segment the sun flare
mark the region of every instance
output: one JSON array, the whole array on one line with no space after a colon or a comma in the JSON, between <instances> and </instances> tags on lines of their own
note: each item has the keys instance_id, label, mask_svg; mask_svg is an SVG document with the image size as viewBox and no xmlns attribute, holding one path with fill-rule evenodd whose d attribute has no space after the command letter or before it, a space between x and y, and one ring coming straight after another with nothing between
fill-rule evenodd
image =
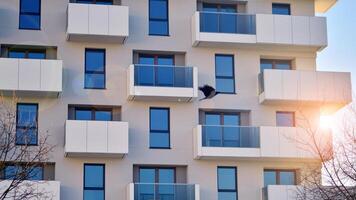
<instances>
[{"instance_id":1,"label":"sun flare","mask_svg":"<svg viewBox=\"0 0 356 200\"><path fill-rule=\"evenodd\" d=\"M335 123L334 119L335 121L335 118L333 116L329 115L322 115L324 116L320 116L319 125L320 128L325 129L329 129L333 128L333 127Z\"/></svg>"}]
</instances>

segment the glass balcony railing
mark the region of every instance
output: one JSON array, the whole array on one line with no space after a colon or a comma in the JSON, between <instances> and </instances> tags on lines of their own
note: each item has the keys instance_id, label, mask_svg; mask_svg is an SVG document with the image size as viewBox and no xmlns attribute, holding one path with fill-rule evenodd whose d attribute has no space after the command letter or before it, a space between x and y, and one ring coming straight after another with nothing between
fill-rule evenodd
<instances>
[{"instance_id":1,"label":"glass balcony railing","mask_svg":"<svg viewBox=\"0 0 356 200\"><path fill-rule=\"evenodd\" d=\"M236 13L216 12L208 12L204 11L200 13L200 32L225 33L245 34L249 34L253 35L256 34L256 16L252 15Z\"/></svg>"},{"instance_id":2,"label":"glass balcony railing","mask_svg":"<svg viewBox=\"0 0 356 200\"><path fill-rule=\"evenodd\" d=\"M147 183L135 183L134 186L134 200L195 200L195 185L191 184L168 184L161 183L163 184Z\"/></svg>"},{"instance_id":3,"label":"glass balcony railing","mask_svg":"<svg viewBox=\"0 0 356 200\"><path fill-rule=\"evenodd\" d=\"M193 88L193 67L170 66L168 65L152 65L136 64L134 68L135 73L135 86L142 86L165 87L174 87Z\"/></svg>"},{"instance_id":4,"label":"glass balcony railing","mask_svg":"<svg viewBox=\"0 0 356 200\"><path fill-rule=\"evenodd\" d=\"M202 125L202 145L205 147L225 147L248 148L260 148L260 131L259 127L235 126L228 126Z\"/></svg>"}]
</instances>

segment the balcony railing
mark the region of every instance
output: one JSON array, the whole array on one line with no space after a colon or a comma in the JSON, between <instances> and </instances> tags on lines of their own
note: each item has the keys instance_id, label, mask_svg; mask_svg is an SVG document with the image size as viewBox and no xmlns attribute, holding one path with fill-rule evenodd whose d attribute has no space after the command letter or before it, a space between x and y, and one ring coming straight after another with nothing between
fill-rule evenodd
<instances>
[{"instance_id":1,"label":"balcony railing","mask_svg":"<svg viewBox=\"0 0 356 200\"><path fill-rule=\"evenodd\" d=\"M206 125L202 125L202 147L225 147L248 148L260 148L260 131L259 127L235 126L222 126Z\"/></svg>"},{"instance_id":2,"label":"balcony railing","mask_svg":"<svg viewBox=\"0 0 356 200\"><path fill-rule=\"evenodd\" d=\"M193 87L193 67L168 66L170 65L152 65L136 64L135 67L135 86L142 86L165 87L178 87L189 88Z\"/></svg>"},{"instance_id":3,"label":"balcony railing","mask_svg":"<svg viewBox=\"0 0 356 200\"><path fill-rule=\"evenodd\" d=\"M263 73L259 73L258 76L259 90L259 94L263 93L264 91L264 82Z\"/></svg>"},{"instance_id":4,"label":"balcony railing","mask_svg":"<svg viewBox=\"0 0 356 200\"><path fill-rule=\"evenodd\" d=\"M256 35L256 16L252 15L236 13L216 12L208 12L204 11L200 13L200 32L225 33L248 34Z\"/></svg>"},{"instance_id":5,"label":"balcony railing","mask_svg":"<svg viewBox=\"0 0 356 200\"><path fill-rule=\"evenodd\" d=\"M184 200L198 200L200 199L196 199L196 186L193 184L169 184L161 183L163 184L145 183L135 183L134 186L134 200Z\"/></svg>"}]
</instances>

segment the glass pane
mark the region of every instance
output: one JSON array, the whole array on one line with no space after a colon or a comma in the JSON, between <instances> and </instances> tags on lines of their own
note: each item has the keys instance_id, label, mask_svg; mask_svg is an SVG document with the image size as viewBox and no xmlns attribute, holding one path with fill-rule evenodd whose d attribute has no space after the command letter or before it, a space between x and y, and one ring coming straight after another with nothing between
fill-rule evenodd
<instances>
[{"instance_id":1,"label":"glass pane","mask_svg":"<svg viewBox=\"0 0 356 200\"><path fill-rule=\"evenodd\" d=\"M142 183L154 183L155 181L155 169L150 169L140 168L139 178L139 182Z\"/></svg>"},{"instance_id":2,"label":"glass pane","mask_svg":"<svg viewBox=\"0 0 356 200\"><path fill-rule=\"evenodd\" d=\"M75 119L78 120L91 120L92 118L91 113L92 115L92 111L90 110L76 110L75 113Z\"/></svg>"},{"instance_id":3,"label":"glass pane","mask_svg":"<svg viewBox=\"0 0 356 200\"><path fill-rule=\"evenodd\" d=\"M173 57L158 57L157 60L157 64L160 65L168 65L170 66L174 65L174 61Z\"/></svg>"},{"instance_id":4,"label":"glass pane","mask_svg":"<svg viewBox=\"0 0 356 200\"><path fill-rule=\"evenodd\" d=\"M84 200L104 200L104 190L84 190Z\"/></svg>"},{"instance_id":5,"label":"glass pane","mask_svg":"<svg viewBox=\"0 0 356 200\"><path fill-rule=\"evenodd\" d=\"M168 131L169 127L169 123L168 121L169 117L168 114L168 110L166 109L150 109L150 129L153 130L157 130Z\"/></svg>"},{"instance_id":6,"label":"glass pane","mask_svg":"<svg viewBox=\"0 0 356 200\"><path fill-rule=\"evenodd\" d=\"M240 119L239 115L228 114L224 114L223 119L224 117L224 125L232 126L236 126L240 125Z\"/></svg>"},{"instance_id":7,"label":"glass pane","mask_svg":"<svg viewBox=\"0 0 356 200\"><path fill-rule=\"evenodd\" d=\"M285 70L291 70L291 63L288 61L279 61L277 62L276 63L275 69L276 67L276 69Z\"/></svg>"},{"instance_id":8,"label":"glass pane","mask_svg":"<svg viewBox=\"0 0 356 200\"><path fill-rule=\"evenodd\" d=\"M26 126L27 128L36 127L37 127L37 106L35 105L31 105L19 104L17 108L18 110L17 117L17 125L20 126Z\"/></svg>"},{"instance_id":9,"label":"glass pane","mask_svg":"<svg viewBox=\"0 0 356 200\"><path fill-rule=\"evenodd\" d=\"M236 200L237 198L237 193L235 192L219 192L218 195L218 200Z\"/></svg>"},{"instance_id":10,"label":"glass pane","mask_svg":"<svg viewBox=\"0 0 356 200\"><path fill-rule=\"evenodd\" d=\"M220 119L221 119L219 114L206 114L205 117L205 124L208 125L220 125L222 124Z\"/></svg>"},{"instance_id":11,"label":"glass pane","mask_svg":"<svg viewBox=\"0 0 356 200\"><path fill-rule=\"evenodd\" d=\"M104 72L105 64L105 55L104 51L100 50L86 50L86 55L85 59L86 71L97 72Z\"/></svg>"},{"instance_id":12,"label":"glass pane","mask_svg":"<svg viewBox=\"0 0 356 200\"><path fill-rule=\"evenodd\" d=\"M277 126L294 127L294 113L292 112L277 112L276 115Z\"/></svg>"},{"instance_id":13,"label":"glass pane","mask_svg":"<svg viewBox=\"0 0 356 200\"><path fill-rule=\"evenodd\" d=\"M105 75L103 74L85 74L85 88L91 88L104 89L105 87Z\"/></svg>"},{"instance_id":14,"label":"glass pane","mask_svg":"<svg viewBox=\"0 0 356 200\"><path fill-rule=\"evenodd\" d=\"M85 174L84 181L85 179L84 187L95 187L99 188L104 187L103 179L104 177L104 166L100 165L85 165L85 169L84 170Z\"/></svg>"},{"instance_id":15,"label":"glass pane","mask_svg":"<svg viewBox=\"0 0 356 200\"><path fill-rule=\"evenodd\" d=\"M216 90L219 92L228 93L232 93L236 92L234 90L234 80L232 79L221 79L217 78L216 81Z\"/></svg>"},{"instance_id":16,"label":"glass pane","mask_svg":"<svg viewBox=\"0 0 356 200\"><path fill-rule=\"evenodd\" d=\"M96 4L105 5L113 5L113 1L111 0L96 0Z\"/></svg>"},{"instance_id":17,"label":"glass pane","mask_svg":"<svg viewBox=\"0 0 356 200\"><path fill-rule=\"evenodd\" d=\"M19 175L20 171L20 167L11 165L9 166L7 166L5 167L4 176L5 179L10 180L15 179L18 173Z\"/></svg>"},{"instance_id":18,"label":"glass pane","mask_svg":"<svg viewBox=\"0 0 356 200\"><path fill-rule=\"evenodd\" d=\"M174 86L177 87L193 87L193 68L189 67L174 67Z\"/></svg>"},{"instance_id":19,"label":"glass pane","mask_svg":"<svg viewBox=\"0 0 356 200\"><path fill-rule=\"evenodd\" d=\"M40 28L40 16L36 15L31 15L21 14L20 17L20 28L23 29L32 29L39 30Z\"/></svg>"},{"instance_id":20,"label":"glass pane","mask_svg":"<svg viewBox=\"0 0 356 200\"><path fill-rule=\"evenodd\" d=\"M276 179L277 174L276 173L275 171L264 171L264 185L265 187L269 185L275 185L277 184Z\"/></svg>"},{"instance_id":21,"label":"glass pane","mask_svg":"<svg viewBox=\"0 0 356 200\"><path fill-rule=\"evenodd\" d=\"M155 60L154 57L152 57L140 56L139 59L139 64L143 64L154 65L155 62L153 61Z\"/></svg>"},{"instance_id":22,"label":"glass pane","mask_svg":"<svg viewBox=\"0 0 356 200\"><path fill-rule=\"evenodd\" d=\"M77 3L89 4L93 3L94 0L76 0L76 4Z\"/></svg>"},{"instance_id":23,"label":"glass pane","mask_svg":"<svg viewBox=\"0 0 356 200\"><path fill-rule=\"evenodd\" d=\"M203 32L219 32L219 14L215 13L202 13L204 12L200 13L200 31Z\"/></svg>"},{"instance_id":24,"label":"glass pane","mask_svg":"<svg viewBox=\"0 0 356 200\"><path fill-rule=\"evenodd\" d=\"M9 54L9 56L7 57L12 58L25 58L25 52L15 51L10 51Z\"/></svg>"},{"instance_id":25,"label":"glass pane","mask_svg":"<svg viewBox=\"0 0 356 200\"><path fill-rule=\"evenodd\" d=\"M174 67L156 67L157 72L156 85L159 86L173 86L174 82Z\"/></svg>"},{"instance_id":26,"label":"glass pane","mask_svg":"<svg viewBox=\"0 0 356 200\"><path fill-rule=\"evenodd\" d=\"M100 121L111 121L112 119L112 112L108 111L95 111L95 120Z\"/></svg>"},{"instance_id":27,"label":"glass pane","mask_svg":"<svg viewBox=\"0 0 356 200\"><path fill-rule=\"evenodd\" d=\"M280 185L295 185L295 174L296 173L292 172L281 171L280 174Z\"/></svg>"},{"instance_id":28,"label":"glass pane","mask_svg":"<svg viewBox=\"0 0 356 200\"><path fill-rule=\"evenodd\" d=\"M139 173L139 182L142 183L154 183L155 181L155 169L148 169L140 168ZM139 194L139 200L144 199L148 199L146 200L152 199L154 192L154 185L148 184L142 184L138 189L137 193Z\"/></svg>"},{"instance_id":29,"label":"glass pane","mask_svg":"<svg viewBox=\"0 0 356 200\"><path fill-rule=\"evenodd\" d=\"M136 65L135 68L135 83L136 85L147 86L153 86L155 82L155 70L154 66L144 66Z\"/></svg>"},{"instance_id":30,"label":"glass pane","mask_svg":"<svg viewBox=\"0 0 356 200\"><path fill-rule=\"evenodd\" d=\"M223 127L223 146L226 147L240 147L240 128L238 127Z\"/></svg>"},{"instance_id":31,"label":"glass pane","mask_svg":"<svg viewBox=\"0 0 356 200\"><path fill-rule=\"evenodd\" d=\"M225 168L219 167L218 170L218 189L221 190L235 190L236 188L236 169L234 168Z\"/></svg>"},{"instance_id":32,"label":"glass pane","mask_svg":"<svg viewBox=\"0 0 356 200\"><path fill-rule=\"evenodd\" d=\"M221 147L222 145L222 129L224 129L220 126L204 126L203 139L203 146L216 147Z\"/></svg>"},{"instance_id":33,"label":"glass pane","mask_svg":"<svg viewBox=\"0 0 356 200\"><path fill-rule=\"evenodd\" d=\"M28 180L43 180L43 167L34 167L34 168L30 170L30 172L28 176Z\"/></svg>"},{"instance_id":34,"label":"glass pane","mask_svg":"<svg viewBox=\"0 0 356 200\"><path fill-rule=\"evenodd\" d=\"M216 71L216 76L221 76L232 77L234 76L233 71L233 57L231 56L217 56L215 57Z\"/></svg>"},{"instance_id":35,"label":"glass pane","mask_svg":"<svg viewBox=\"0 0 356 200\"><path fill-rule=\"evenodd\" d=\"M231 13L235 13L237 12L236 7L235 5L221 5L220 8L220 12Z\"/></svg>"},{"instance_id":36,"label":"glass pane","mask_svg":"<svg viewBox=\"0 0 356 200\"><path fill-rule=\"evenodd\" d=\"M33 59L44 59L46 58L46 54L43 52L29 52L28 54L28 58Z\"/></svg>"},{"instance_id":37,"label":"glass pane","mask_svg":"<svg viewBox=\"0 0 356 200\"><path fill-rule=\"evenodd\" d=\"M37 129L19 128L17 128L16 131L16 144L21 144L36 145L37 143Z\"/></svg>"},{"instance_id":38,"label":"glass pane","mask_svg":"<svg viewBox=\"0 0 356 200\"><path fill-rule=\"evenodd\" d=\"M22 14L23 12L34 13L40 13L40 0L21 0L21 10Z\"/></svg>"},{"instance_id":39,"label":"glass pane","mask_svg":"<svg viewBox=\"0 0 356 200\"><path fill-rule=\"evenodd\" d=\"M211 4L203 3L203 11L214 12L218 12L218 4Z\"/></svg>"},{"instance_id":40,"label":"glass pane","mask_svg":"<svg viewBox=\"0 0 356 200\"><path fill-rule=\"evenodd\" d=\"M163 20L168 18L167 7L168 5L167 0L150 0L149 10L150 14L150 19L163 19Z\"/></svg>"},{"instance_id":41,"label":"glass pane","mask_svg":"<svg viewBox=\"0 0 356 200\"><path fill-rule=\"evenodd\" d=\"M175 170L173 169L159 169L159 177L158 182L161 183L174 183L175 181Z\"/></svg>"},{"instance_id":42,"label":"glass pane","mask_svg":"<svg viewBox=\"0 0 356 200\"><path fill-rule=\"evenodd\" d=\"M288 4L272 4L272 12L273 14L284 15L290 15L290 5Z\"/></svg>"},{"instance_id":43,"label":"glass pane","mask_svg":"<svg viewBox=\"0 0 356 200\"><path fill-rule=\"evenodd\" d=\"M154 35L168 35L168 22L166 21L158 21L150 20L149 25L149 34Z\"/></svg>"},{"instance_id":44,"label":"glass pane","mask_svg":"<svg viewBox=\"0 0 356 200\"><path fill-rule=\"evenodd\" d=\"M220 25L219 30L219 32L226 33L236 33L237 27L236 28L237 22L237 15L235 14L220 14L219 25Z\"/></svg>"},{"instance_id":45,"label":"glass pane","mask_svg":"<svg viewBox=\"0 0 356 200\"><path fill-rule=\"evenodd\" d=\"M273 65L272 61L268 60L261 60L260 67L262 73L264 69L273 69Z\"/></svg>"},{"instance_id":46,"label":"glass pane","mask_svg":"<svg viewBox=\"0 0 356 200\"><path fill-rule=\"evenodd\" d=\"M150 147L157 148L169 148L169 133L167 132L150 132Z\"/></svg>"}]
</instances>

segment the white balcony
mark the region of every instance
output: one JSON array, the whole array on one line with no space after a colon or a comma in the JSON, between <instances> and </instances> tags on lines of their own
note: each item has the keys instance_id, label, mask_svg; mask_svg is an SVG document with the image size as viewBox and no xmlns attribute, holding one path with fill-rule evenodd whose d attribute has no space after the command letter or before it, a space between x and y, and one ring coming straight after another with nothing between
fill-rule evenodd
<instances>
[{"instance_id":1,"label":"white balcony","mask_svg":"<svg viewBox=\"0 0 356 200\"><path fill-rule=\"evenodd\" d=\"M198 97L198 69L195 67L162 66L145 65L130 65L127 71L127 75L128 97L129 100L139 100L147 101L145 100L164 101L190 102Z\"/></svg>"},{"instance_id":2,"label":"white balcony","mask_svg":"<svg viewBox=\"0 0 356 200\"><path fill-rule=\"evenodd\" d=\"M5 198L5 200L11 200L16 199L18 198L13 198L14 196L18 197L22 194L26 194L26 192L31 191L32 196L28 198L32 200L43 199L60 200L60 182L58 181L23 181L19 186L18 188L11 191L8 196L12 198ZM0 183L0 194L2 194L4 190L6 190L9 186L11 184L12 180L1 180Z\"/></svg>"},{"instance_id":3,"label":"white balcony","mask_svg":"<svg viewBox=\"0 0 356 200\"><path fill-rule=\"evenodd\" d=\"M260 81L261 93L259 96L260 103L265 104L296 104L301 105L305 104L320 105L331 112L335 111L351 102L352 100L351 77L350 73L336 72L307 71L287 70L264 70L262 78L260 75Z\"/></svg>"},{"instance_id":4,"label":"white balcony","mask_svg":"<svg viewBox=\"0 0 356 200\"><path fill-rule=\"evenodd\" d=\"M117 43L123 43L129 35L129 10L127 6L109 5L81 4L77 3L69 3L67 13L67 39L70 41L102 42Z\"/></svg>"},{"instance_id":5,"label":"white balcony","mask_svg":"<svg viewBox=\"0 0 356 200\"><path fill-rule=\"evenodd\" d=\"M196 200L200 200L200 186L197 184L182 184L178 183L172 184L143 183L130 183L127 187L126 200L147 199L145 198L154 199L158 199L160 195L160 190L164 191L164 195L167 196L172 197L169 199L175 199Z\"/></svg>"},{"instance_id":6,"label":"white balcony","mask_svg":"<svg viewBox=\"0 0 356 200\"><path fill-rule=\"evenodd\" d=\"M274 47L272 45L279 47L282 45L293 46L298 46L310 48L317 50L321 49L327 46L327 33L326 18L322 17L300 16L292 16L265 14L258 14L254 15L244 14L218 13L204 12L196 12L192 18L192 42L193 46L234 46L245 44ZM236 24L233 26L230 24Z\"/></svg>"},{"instance_id":7,"label":"white balcony","mask_svg":"<svg viewBox=\"0 0 356 200\"><path fill-rule=\"evenodd\" d=\"M263 200L295 200L299 199L297 198L298 192L303 188L297 188L300 186L290 185L268 185L267 187L263 188Z\"/></svg>"},{"instance_id":8,"label":"white balcony","mask_svg":"<svg viewBox=\"0 0 356 200\"><path fill-rule=\"evenodd\" d=\"M261 127L207 126L198 125L193 131L194 151L194 155L195 159L254 159L271 160L280 159L284 160L295 159L319 159L315 151L314 138L317 142L317 146L320 148L328 148L332 141L331 132L319 130L314 132L309 132L305 129L293 127ZM223 139L225 134L228 134L227 139Z\"/></svg>"},{"instance_id":9,"label":"white balcony","mask_svg":"<svg viewBox=\"0 0 356 200\"><path fill-rule=\"evenodd\" d=\"M36 96L34 97L42 96L57 97L62 91L62 61L60 60L27 59L5 58L0 58L0 91L5 95L11 95L15 92L16 95L21 97L24 96Z\"/></svg>"},{"instance_id":10,"label":"white balcony","mask_svg":"<svg viewBox=\"0 0 356 200\"><path fill-rule=\"evenodd\" d=\"M128 122L110 121L89 121L71 120L67 120L65 126L65 155L68 157L106 157L121 158L128 153Z\"/></svg>"}]
</instances>

